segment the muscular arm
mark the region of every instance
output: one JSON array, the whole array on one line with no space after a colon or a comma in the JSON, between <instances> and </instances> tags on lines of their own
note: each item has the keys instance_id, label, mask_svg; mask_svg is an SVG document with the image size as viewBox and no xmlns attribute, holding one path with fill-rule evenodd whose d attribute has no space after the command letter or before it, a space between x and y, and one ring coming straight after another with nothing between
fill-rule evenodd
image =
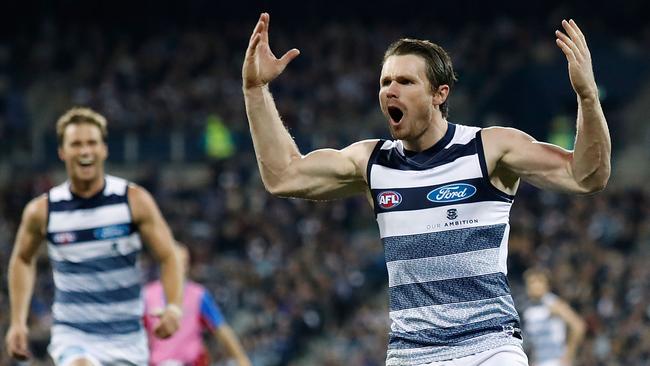
<instances>
[{"instance_id":1,"label":"muscular arm","mask_svg":"<svg viewBox=\"0 0 650 366\"><path fill-rule=\"evenodd\" d=\"M342 150L326 149L318 150L304 156L300 152L282 122L267 84L277 77L285 68L288 63L300 53L295 49L289 51L278 60L270 50L268 38L269 15L264 13L260 17L251 37L242 69L243 87L247 115L260 172L266 189L275 195L313 199L328 199L344 197L365 191L365 167L375 142L365 141L352 145Z\"/></svg>"},{"instance_id":2,"label":"muscular arm","mask_svg":"<svg viewBox=\"0 0 650 366\"><path fill-rule=\"evenodd\" d=\"M228 355L233 358L238 366L250 366L251 362L247 355L246 355L242 346L234 332L230 326L223 324L214 330L214 334L218 341L222 343L225 347Z\"/></svg>"},{"instance_id":3,"label":"muscular arm","mask_svg":"<svg viewBox=\"0 0 650 366\"><path fill-rule=\"evenodd\" d=\"M591 56L582 33L574 21L562 22L566 34L556 31L558 46L567 57L570 80L578 99L577 122L577 131L574 151L569 151L554 145L535 141L532 137L518 130L501 128L491 128L483 131L484 146L488 167L491 173L497 173L492 178L495 185L507 188L514 185L512 176L508 176L507 172L512 172L515 178L520 177L541 188L547 188L576 193L591 193L601 190L606 186L611 170L611 142L605 117L598 99L598 93L592 69Z\"/></svg>"},{"instance_id":4,"label":"muscular arm","mask_svg":"<svg viewBox=\"0 0 650 366\"><path fill-rule=\"evenodd\" d=\"M552 144L537 141L529 135L521 131L511 128L491 127L482 131L486 161L492 182L499 188L514 195L513 187L516 187L516 180L520 178L540 188L576 193L590 193L603 189L606 183L606 179L602 179L598 182L594 181L592 175L590 180L582 178L576 172L584 167L602 163L584 158L578 159L575 151L570 151Z\"/></svg>"},{"instance_id":5,"label":"muscular arm","mask_svg":"<svg viewBox=\"0 0 650 366\"><path fill-rule=\"evenodd\" d=\"M27 345L27 323L29 311L29 306L34 286L36 274L36 253L45 236L47 216L47 197L43 195L33 200L25 207L16 237L8 271L8 279L11 313L11 327L7 335L7 349L12 357L23 358L28 356Z\"/></svg>"},{"instance_id":6,"label":"muscular arm","mask_svg":"<svg viewBox=\"0 0 650 366\"><path fill-rule=\"evenodd\" d=\"M134 221L144 242L152 251L155 258L161 263L161 279L167 303L182 308L182 296L183 276L182 265L174 247L174 240L171 232L152 196L140 186L130 185L128 195ZM166 328L167 311L161 316L161 325ZM162 332L159 336L169 336L166 331L157 331L157 333ZM172 333L177 329L178 323L175 328L169 325L173 330L167 329ZM180 313L175 315L179 317Z\"/></svg>"},{"instance_id":7,"label":"muscular arm","mask_svg":"<svg viewBox=\"0 0 650 366\"><path fill-rule=\"evenodd\" d=\"M558 299L551 306L551 313L558 316L567 324L568 330L568 334L566 346L566 353L565 358L571 362L574 360L577 350L584 337L586 330L586 325L584 321L568 304L563 301Z\"/></svg>"}]
</instances>

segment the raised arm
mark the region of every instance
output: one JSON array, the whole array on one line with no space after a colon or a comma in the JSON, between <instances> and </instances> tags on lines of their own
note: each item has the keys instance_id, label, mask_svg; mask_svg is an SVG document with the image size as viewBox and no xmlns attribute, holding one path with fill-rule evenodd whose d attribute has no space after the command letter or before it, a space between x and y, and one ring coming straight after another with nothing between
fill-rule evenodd
<instances>
[{"instance_id":1,"label":"raised arm","mask_svg":"<svg viewBox=\"0 0 650 366\"><path fill-rule=\"evenodd\" d=\"M242 69L243 89L250 129L261 176L266 189L271 193L276 195L311 199L329 199L343 197L362 192L366 189L365 180L365 167L376 141L364 141L350 146L342 150L326 149L318 150L304 156L300 152L281 120L268 86L270 82L280 75L290 61L299 55L297 48L287 52L278 60L270 49L268 32L269 26L269 14L263 12L251 36Z\"/></svg>"},{"instance_id":2,"label":"raised arm","mask_svg":"<svg viewBox=\"0 0 650 366\"><path fill-rule=\"evenodd\" d=\"M158 207L149 192L139 186L131 185L127 191L134 222L137 226L143 241L152 251L155 258L161 263L161 280L167 301L167 305L161 316L160 322L153 332L160 338L168 338L179 328L182 315L182 297L183 275L182 265L178 254L175 248L172 234Z\"/></svg>"},{"instance_id":3,"label":"raised arm","mask_svg":"<svg viewBox=\"0 0 650 366\"><path fill-rule=\"evenodd\" d=\"M30 304L36 276L36 254L45 237L45 227L47 219L47 196L43 195L33 200L25 207L15 241L9 265L8 279L11 313L11 324L6 336L6 344L7 350L11 357L23 360L29 357L28 342L28 329L27 324Z\"/></svg>"},{"instance_id":4,"label":"raised arm","mask_svg":"<svg viewBox=\"0 0 650 366\"><path fill-rule=\"evenodd\" d=\"M575 22L563 20L562 25L566 33L556 31L556 43L566 56L570 80L577 97L577 130L574 151L569 151L551 144L537 142L530 136L518 130L501 128L493 128L482 131L488 168L497 173L493 180L498 184L500 180L506 188L513 185L512 179L520 177L539 187L577 193L591 193L604 189L609 179L611 168L611 141L605 117L599 101L597 88L592 67L591 56L583 34ZM509 177L504 171L514 173L514 177Z\"/></svg>"}]
</instances>

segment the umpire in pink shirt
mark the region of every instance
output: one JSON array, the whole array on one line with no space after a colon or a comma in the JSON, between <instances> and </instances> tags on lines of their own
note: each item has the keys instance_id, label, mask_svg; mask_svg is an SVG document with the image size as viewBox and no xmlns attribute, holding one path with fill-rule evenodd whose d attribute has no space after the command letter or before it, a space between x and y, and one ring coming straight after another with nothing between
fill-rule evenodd
<instances>
[{"instance_id":1,"label":"umpire in pink shirt","mask_svg":"<svg viewBox=\"0 0 650 366\"><path fill-rule=\"evenodd\" d=\"M203 333L207 331L213 334L225 346L227 354L235 360L238 366L250 366L251 364L232 328L226 324L223 316L213 298L204 286L189 280L184 284L181 325L179 329L171 338L161 339L154 335L153 330L157 324L160 310L165 308L165 300L161 282L157 280L146 285L144 292L145 300L145 314L144 324L148 334L150 353L150 365L157 366L209 366L210 358L203 342ZM178 243L177 247L187 275L189 267L189 251L183 244Z\"/></svg>"}]
</instances>

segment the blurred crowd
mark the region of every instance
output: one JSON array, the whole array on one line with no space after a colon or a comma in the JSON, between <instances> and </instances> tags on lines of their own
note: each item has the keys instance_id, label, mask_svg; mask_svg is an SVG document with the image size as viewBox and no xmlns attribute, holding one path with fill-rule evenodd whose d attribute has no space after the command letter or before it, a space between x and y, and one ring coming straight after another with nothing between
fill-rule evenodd
<instances>
[{"instance_id":1,"label":"blurred crowd","mask_svg":"<svg viewBox=\"0 0 650 366\"><path fill-rule=\"evenodd\" d=\"M151 32L129 32L84 23L44 21L30 31L0 42L0 269L0 331L4 336L9 316L5 271L22 208L32 197L59 183L61 168L55 157L54 120L71 105L89 105L108 117L112 167L133 172L127 176L152 191L177 238L188 245L192 254L191 276L209 288L256 366L345 365L377 366L384 363L388 329L386 271L373 213L364 198L323 203L273 198L262 188L250 141L241 92L240 69L254 18L249 21L221 21L218 25L170 26ZM271 45L278 55L295 46L303 52L272 87L282 117L303 152L320 147L341 147L363 138L388 137L377 103L378 78L383 51L393 41L404 36L431 39L449 50L460 80L450 97L450 121L469 125L512 125L544 140L564 131L559 122L575 118L575 98L566 74L566 62L554 43L553 32L564 15L556 11L535 19L507 17L469 21L456 26L415 19L406 24L366 19L299 23L273 21L271 29ZM523 303L522 272L532 265L543 265L551 270L553 290L572 305L588 322L587 340L579 352L578 365L648 365L650 351L650 193L614 180L611 188L593 197L576 197L540 192L524 184L513 208L510 246L509 277L517 303ZM627 119L629 106L647 85L649 73L650 28L618 33L592 18L579 23L587 33L616 152L640 122ZM32 307L32 351L45 362L53 287L46 251L42 252ZM195 147L205 143L207 123L217 115L234 149L215 157ZM173 147L166 143L174 132L187 137L187 152L170 168ZM132 138L140 142L135 162L129 162L124 148ZM155 278L158 271L144 255L144 281ZM216 365L224 365L218 345L211 345ZM194 180L194 169L198 162L203 179ZM10 364L3 351L0 365Z\"/></svg>"},{"instance_id":2,"label":"blurred crowd","mask_svg":"<svg viewBox=\"0 0 650 366\"><path fill-rule=\"evenodd\" d=\"M181 183L171 184L155 177L140 181L154 193L177 238L188 244L192 252L191 277L203 283L212 291L230 323L240 336L255 365L383 365L388 332L386 275L382 249L371 211L363 198L324 203L273 198L265 192L255 171L252 159L242 165L239 159L225 161L214 169L214 178L200 188L185 189ZM525 303L521 272L532 266L542 265L551 270L553 291L567 301L586 319L588 326L587 338L579 352L577 365L645 365L650 356L650 295L650 191L611 189L595 196L578 197L542 192L524 184L513 208L508 276L518 305ZM0 262L7 263L18 218L24 202L52 183L48 175L35 173L29 177L17 177L11 184L0 187ZM47 342L52 283L45 253L39 264L39 272L32 309L32 334L35 352L42 353ZM156 278L156 269L146 255L143 264L146 279ZM3 280L0 307L7 310L6 284ZM8 313L0 312L0 331L6 330ZM219 346L211 344L215 360L221 360Z\"/></svg>"},{"instance_id":3,"label":"blurred crowd","mask_svg":"<svg viewBox=\"0 0 650 366\"><path fill-rule=\"evenodd\" d=\"M186 159L194 161L206 158L200 150L191 150L200 140L212 115L225 124L238 150L251 149L241 90L241 64L254 18L248 22L222 20L215 25L168 27L152 32L106 28L93 23L42 21L27 32L0 43L0 139L13 142L0 146L3 156L15 163L38 164L55 162L52 134L55 119L71 105L89 105L104 113L110 122L113 161L123 162L127 137L140 141L138 160L168 161L170 157L169 134L181 133L188 138ZM387 134L377 104L378 80L383 52L390 43L404 36L430 39L444 46L451 55L459 80L450 97L450 119L455 123L478 125L515 125L539 139L545 139L564 127L561 122L575 115L575 96L568 80L565 57L555 45L553 33L564 15L559 11L532 19L506 17L466 22L461 27L417 18L403 25L382 20L349 20L302 23L273 21L270 44L278 55L296 46L302 53L272 86L283 119L303 149L324 146L340 147L355 140ZM588 37L603 101L615 137L633 138L640 134L633 128L641 123L626 118L627 109L640 97L650 75L650 26L633 31L617 32L590 18L580 22Z\"/></svg>"}]
</instances>

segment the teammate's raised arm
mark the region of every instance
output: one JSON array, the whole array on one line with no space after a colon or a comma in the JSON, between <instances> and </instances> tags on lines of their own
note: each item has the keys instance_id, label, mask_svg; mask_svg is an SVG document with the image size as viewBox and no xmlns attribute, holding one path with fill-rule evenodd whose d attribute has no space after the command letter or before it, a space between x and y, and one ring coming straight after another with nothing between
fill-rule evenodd
<instances>
[{"instance_id":1,"label":"teammate's raised arm","mask_svg":"<svg viewBox=\"0 0 650 366\"><path fill-rule=\"evenodd\" d=\"M269 89L269 83L282 73L290 61L299 55L299 51L295 48L287 52L278 60L271 50L269 43L269 14L262 12L251 36L242 69L243 90L250 129L259 168L264 185L269 192L277 195L315 199L328 199L348 196L352 194L364 192L365 186L364 173L368 158L376 142L370 141L354 144L343 150L326 149L318 150L303 156L282 122Z\"/></svg>"}]
</instances>

